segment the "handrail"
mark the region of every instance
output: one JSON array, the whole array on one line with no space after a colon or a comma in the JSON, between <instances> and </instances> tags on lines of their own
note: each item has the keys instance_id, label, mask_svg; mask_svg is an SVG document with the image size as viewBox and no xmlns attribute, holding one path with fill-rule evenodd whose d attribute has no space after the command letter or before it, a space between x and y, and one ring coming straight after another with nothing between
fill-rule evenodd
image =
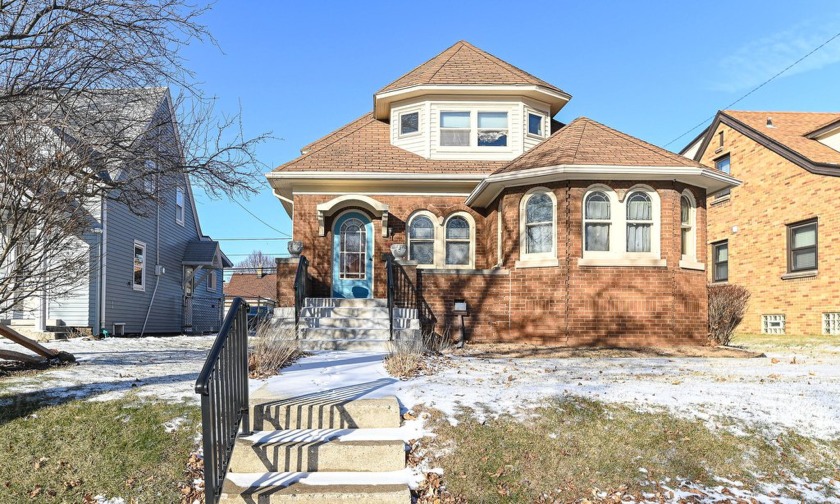
<instances>
[{"instance_id":1,"label":"handrail","mask_svg":"<svg viewBox=\"0 0 840 504\"><path fill-rule=\"evenodd\" d=\"M422 289L419 283L420 277L418 276L418 282L416 286L405 270L396 260L392 254L386 253L384 257L386 262L388 303L390 322L391 338L393 339L395 331L394 326L394 309L399 308L416 308L418 320L424 333L433 331L437 320L431 308L425 300L422 294Z\"/></svg>"},{"instance_id":2,"label":"handrail","mask_svg":"<svg viewBox=\"0 0 840 504\"><path fill-rule=\"evenodd\" d=\"M205 500L209 504L218 502L240 424L243 434L248 434L250 428L248 382L248 304L238 297L233 301L195 384L195 392L201 395L205 485Z\"/></svg>"},{"instance_id":3,"label":"handrail","mask_svg":"<svg viewBox=\"0 0 840 504\"><path fill-rule=\"evenodd\" d=\"M294 315L295 325L295 338L297 339L299 332L299 326L300 314L307 294L308 286L308 269L309 261L305 256L301 255L299 259L298 265L295 276L294 285L294 291L295 311Z\"/></svg>"}]
</instances>

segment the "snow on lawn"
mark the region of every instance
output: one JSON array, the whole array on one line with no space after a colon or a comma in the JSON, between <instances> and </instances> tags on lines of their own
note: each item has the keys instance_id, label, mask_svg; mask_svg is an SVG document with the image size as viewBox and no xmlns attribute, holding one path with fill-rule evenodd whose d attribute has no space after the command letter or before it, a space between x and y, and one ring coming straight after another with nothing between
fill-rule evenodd
<instances>
[{"instance_id":1,"label":"snow on lawn","mask_svg":"<svg viewBox=\"0 0 840 504\"><path fill-rule=\"evenodd\" d=\"M779 353L757 358L546 358L493 359L470 357L444 357L438 360L436 373L402 382L389 376L382 365L383 354L330 352L302 359L274 378L252 382L253 393L287 397L327 391L352 397L377 397L395 395L407 409L421 403L441 410L453 420L460 407L473 407L478 415L507 413L518 415L555 397L569 394L607 402L626 404L642 410L664 408L681 417L698 418L715 426L722 420L737 420L729 428L737 430L740 423L772 433L788 428L809 437L834 438L840 434L840 352L811 353L805 356Z\"/></svg>"},{"instance_id":2,"label":"snow on lawn","mask_svg":"<svg viewBox=\"0 0 840 504\"><path fill-rule=\"evenodd\" d=\"M184 400L199 401L193 390L195 381L215 337L211 336L190 336L127 338L110 338L102 340L75 339L46 343L47 347L70 352L76 357L78 364L61 367L34 374L14 376L0 381L0 393L7 394L37 393L42 392L63 401L70 399L111 400L119 398L131 391L136 391L138 396L176 402ZM0 338L0 349L20 350L19 346Z\"/></svg>"}]
</instances>

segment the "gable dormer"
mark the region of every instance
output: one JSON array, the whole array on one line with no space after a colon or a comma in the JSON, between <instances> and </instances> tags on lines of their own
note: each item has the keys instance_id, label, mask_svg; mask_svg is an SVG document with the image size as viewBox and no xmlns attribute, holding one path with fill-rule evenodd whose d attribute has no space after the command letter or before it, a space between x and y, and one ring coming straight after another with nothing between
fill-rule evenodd
<instances>
[{"instance_id":1,"label":"gable dormer","mask_svg":"<svg viewBox=\"0 0 840 504\"><path fill-rule=\"evenodd\" d=\"M374 113L376 118L390 123L391 141L393 145L430 159L453 160L512 160L550 136L550 120L572 97L558 88L465 42L461 41L380 90L374 97Z\"/></svg>"}]
</instances>

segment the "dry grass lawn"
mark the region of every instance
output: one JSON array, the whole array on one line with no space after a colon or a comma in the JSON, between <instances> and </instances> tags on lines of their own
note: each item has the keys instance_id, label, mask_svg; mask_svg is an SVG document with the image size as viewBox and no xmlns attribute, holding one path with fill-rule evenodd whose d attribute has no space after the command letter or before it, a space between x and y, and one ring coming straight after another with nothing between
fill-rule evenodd
<instances>
[{"instance_id":1,"label":"dry grass lawn","mask_svg":"<svg viewBox=\"0 0 840 504\"><path fill-rule=\"evenodd\" d=\"M603 347L573 347L550 346L513 343L477 343L467 345L461 349L454 349L448 350L454 355L484 358L638 358L660 357L667 358L681 357L696 358L712 357L717 358L746 358L763 357L762 353L747 348L729 347L694 346L619 348Z\"/></svg>"}]
</instances>

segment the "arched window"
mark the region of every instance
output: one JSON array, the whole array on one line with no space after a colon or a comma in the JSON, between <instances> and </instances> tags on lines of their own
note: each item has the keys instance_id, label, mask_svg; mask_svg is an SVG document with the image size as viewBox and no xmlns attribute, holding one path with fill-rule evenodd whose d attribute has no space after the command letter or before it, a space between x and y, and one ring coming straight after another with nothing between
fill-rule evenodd
<instances>
[{"instance_id":1,"label":"arched window","mask_svg":"<svg viewBox=\"0 0 840 504\"><path fill-rule=\"evenodd\" d=\"M408 248L409 260L415 261L420 265L429 265L434 264L435 254L434 252L435 226L431 218L425 215L417 215L409 222L408 243Z\"/></svg>"},{"instance_id":2,"label":"arched window","mask_svg":"<svg viewBox=\"0 0 840 504\"><path fill-rule=\"evenodd\" d=\"M554 202L547 192L535 192L526 197L525 210L525 254L553 254L555 244L554 221Z\"/></svg>"},{"instance_id":3,"label":"arched window","mask_svg":"<svg viewBox=\"0 0 840 504\"><path fill-rule=\"evenodd\" d=\"M367 246L365 225L359 219L353 218L349 218L341 225L340 232L340 273L339 278L344 279L350 279L365 278L366 272L366 250Z\"/></svg>"},{"instance_id":4,"label":"arched window","mask_svg":"<svg viewBox=\"0 0 840 504\"><path fill-rule=\"evenodd\" d=\"M695 254L693 248L692 238L693 224L692 205L687 196L682 194L680 201L681 229L681 253L683 257L693 257Z\"/></svg>"},{"instance_id":5,"label":"arched window","mask_svg":"<svg viewBox=\"0 0 840 504\"><path fill-rule=\"evenodd\" d=\"M611 216L610 199L604 192L598 191L588 195L585 201L584 216L585 242L585 251L610 251Z\"/></svg>"},{"instance_id":6,"label":"arched window","mask_svg":"<svg viewBox=\"0 0 840 504\"><path fill-rule=\"evenodd\" d=\"M651 252L651 233L653 226L653 211L651 199L645 192L633 192L627 199L626 207L627 211L626 218L626 234L627 252Z\"/></svg>"},{"instance_id":7,"label":"arched window","mask_svg":"<svg viewBox=\"0 0 840 504\"><path fill-rule=\"evenodd\" d=\"M472 263L471 258L471 251L472 247L471 238L471 227L469 222L464 216L456 215L449 218L445 227L445 264L448 266L468 266Z\"/></svg>"}]
</instances>

